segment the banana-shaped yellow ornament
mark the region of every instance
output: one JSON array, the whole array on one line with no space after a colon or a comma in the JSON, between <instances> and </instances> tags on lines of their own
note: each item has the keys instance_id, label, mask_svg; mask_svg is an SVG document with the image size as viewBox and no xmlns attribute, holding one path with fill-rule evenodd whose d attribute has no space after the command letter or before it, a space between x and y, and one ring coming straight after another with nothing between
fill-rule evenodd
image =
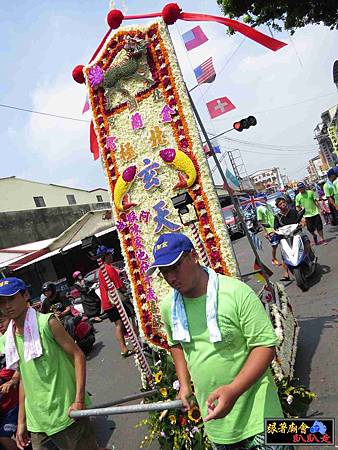
<instances>
[{"instance_id":1,"label":"banana-shaped yellow ornament","mask_svg":"<svg viewBox=\"0 0 338 450\"><path fill-rule=\"evenodd\" d=\"M179 171L179 181L174 187L174 189L190 188L194 183L196 179L197 175L195 167L193 162L190 157L180 150L176 150L172 148L167 148L159 152L160 156L164 162L176 169L183 172L187 177L186 179Z\"/></svg>"},{"instance_id":2,"label":"banana-shaped yellow ornament","mask_svg":"<svg viewBox=\"0 0 338 450\"><path fill-rule=\"evenodd\" d=\"M123 211L129 209L136 204L130 203L125 201L125 197L127 193L131 186L136 174L136 165L127 167L118 178L115 185L113 196L114 203L118 210Z\"/></svg>"}]
</instances>

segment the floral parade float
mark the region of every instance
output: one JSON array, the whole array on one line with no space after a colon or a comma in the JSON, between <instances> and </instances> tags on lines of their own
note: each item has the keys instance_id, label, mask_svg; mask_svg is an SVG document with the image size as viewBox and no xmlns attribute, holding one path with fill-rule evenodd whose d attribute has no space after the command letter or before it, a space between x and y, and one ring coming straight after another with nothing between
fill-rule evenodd
<instances>
[{"instance_id":1,"label":"floral parade float","mask_svg":"<svg viewBox=\"0 0 338 450\"><path fill-rule=\"evenodd\" d=\"M237 276L236 263L207 161L184 81L167 26L179 19L193 21L197 20L218 21L273 50L277 50L285 44L234 20L203 14L185 13L175 4L167 4L161 13L124 17L121 11L113 10L109 12L107 20L110 27L88 65L75 67L72 74L75 81L86 84L92 117L91 128L91 147L95 157L101 156L112 199L114 220L118 233L129 279L141 334L159 353L151 371L137 342L137 361L145 386L154 386L158 388L151 401L176 398L175 373L172 361L167 352L168 346L166 336L162 328L158 303L171 289L158 277L149 277L145 274L150 265L153 243L162 232L184 232L192 239L203 263L213 268L216 272L230 276ZM145 439L144 445L157 437L163 449L208 448L198 407L187 413L177 412L152 412L146 422L150 429L150 436ZM298 325L293 316L291 307L281 286L276 286L273 295L265 295L264 300L280 341L272 368L277 381L282 384L292 376L297 344ZM194 218L184 225L171 201L176 195L188 193L193 206ZM151 25L118 28L124 19L136 19L145 17L157 18ZM113 286L109 286L125 323L129 322Z\"/></svg>"}]
</instances>

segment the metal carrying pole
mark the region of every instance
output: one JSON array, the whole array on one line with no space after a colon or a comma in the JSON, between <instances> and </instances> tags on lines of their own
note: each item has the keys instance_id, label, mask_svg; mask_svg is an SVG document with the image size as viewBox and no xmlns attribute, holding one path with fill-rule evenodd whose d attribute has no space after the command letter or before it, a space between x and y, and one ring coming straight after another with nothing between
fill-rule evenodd
<instances>
[{"instance_id":1,"label":"metal carrying pole","mask_svg":"<svg viewBox=\"0 0 338 450\"><path fill-rule=\"evenodd\" d=\"M143 404L112 407L92 409L82 410L74 410L70 412L70 418L78 418L90 416L111 415L125 414L145 412L154 411L161 411L166 410L177 409L182 408L183 404L182 400L177 400L173 401Z\"/></svg>"},{"instance_id":2,"label":"metal carrying pole","mask_svg":"<svg viewBox=\"0 0 338 450\"><path fill-rule=\"evenodd\" d=\"M115 287L108 275L104 264L102 259L98 257L97 261L106 283L114 305L117 309L120 315L129 337L136 352L136 355L142 371L145 375L150 385L153 383L153 378L151 370L149 365L146 359L138 338L133 328L130 323L122 302L118 295Z\"/></svg>"},{"instance_id":3,"label":"metal carrying pole","mask_svg":"<svg viewBox=\"0 0 338 450\"><path fill-rule=\"evenodd\" d=\"M210 155L212 156L217 167L223 182L229 194L233 204L235 208L248 240L257 262L260 266L262 273L263 277L273 293L274 293L270 283L269 278L265 270L256 248L249 233L244 219L243 218L242 213L238 204L237 198L234 197L225 175L214 151L210 140L196 107L188 90L187 91L188 96L197 121L204 136L205 140L209 147Z\"/></svg>"}]
</instances>

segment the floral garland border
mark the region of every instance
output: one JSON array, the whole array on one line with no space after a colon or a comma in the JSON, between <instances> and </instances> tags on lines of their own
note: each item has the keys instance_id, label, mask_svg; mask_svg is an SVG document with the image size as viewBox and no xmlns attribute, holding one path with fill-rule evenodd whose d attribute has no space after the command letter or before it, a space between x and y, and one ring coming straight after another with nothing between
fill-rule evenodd
<instances>
[{"instance_id":1,"label":"floral garland border","mask_svg":"<svg viewBox=\"0 0 338 450\"><path fill-rule=\"evenodd\" d=\"M149 39L147 59L155 84L149 88L137 93L136 99L140 101L150 96L154 89L160 89L170 107L176 107L177 111L171 124L177 147L192 159L197 173L197 182L189 191L194 201L199 220L198 224L199 230L212 266L217 272L229 275L236 275L236 268L228 236L223 223L211 211L211 202L214 210L218 202L213 186L208 186L207 191L203 188L210 173L208 165L203 177L198 162L197 157L205 159L200 139L190 106L183 105L183 100L188 101L185 87L177 87L175 77L182 77L168 31L161 19L152 25L144 31L137 29L120 30L106 42L100 53L92 63L85 68L85 76L89 90L89 98L94 120L94 125L104 166L108 178L111 194L114 190L117 178L120 174L115 156L107 145L107 137L109 133L109 121L115 115L127 108L125 101L109 112L106 110L104 93L99 88L96 92L90 86L88 79L89 70L95 64L105 70L121 50L126 35L132 35L142 38L147 34ZM149 280L138 270L133 239L128 228L127 228L120 232L123 252L127 262L128 271L134 287L134 297L143 334L155 345L163 348L167 348L166 336L160 331L158 307L154 304L149 309L144 293L149 285ZM123 219L124 215L115 206L114 215L117 220ZM218 215L222 218L220 209Z\"/></svg>"}]
</instances>

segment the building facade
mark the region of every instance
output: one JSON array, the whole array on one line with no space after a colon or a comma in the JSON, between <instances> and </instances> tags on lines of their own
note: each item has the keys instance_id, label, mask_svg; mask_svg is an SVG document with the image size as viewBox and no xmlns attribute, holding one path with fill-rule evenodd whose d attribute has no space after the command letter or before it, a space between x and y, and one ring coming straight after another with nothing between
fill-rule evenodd
<instances>
[{"instance_id":1,"label":"building facade","mask_svg":"<svg viewBox=\"0 0 338 450\"><path fill-rule=\"evenodd\" d=\"M280 177L279 168L272 168L270 169L264 169L257 171L250 175L250 178L255 187L259 191L272 189L276 189L280 187L281 178Z\"/></svg>"},{"instance_id":2,"label":"building facade","mask_svg":"<svg viewBox=\"0 0 338 450\"><path fill-rule=\"evenodd\" d=\"M0 178L0 213L6 212L32 210L39 208L61 207L77 205L92 204L101 204L110 202L109 194L107 189L100 188L89 191L85 190L53 184L47 184L13 177Z\"/></svg>"},{"instance_id":3,"label":"building facade","mask_svg":"<svg viewBox=\"0 0 338 450\"><path fill-rule=\"evenodd\" d=\"M319 155L322 161L322 164L326 171L330 167L334 167L338 160L338 138L337 134L338 118L338 105L334 106L321 114L321 118L322 122L318 124L314 131L319 147Z\"/></svg>"},{"instance_id":4,"label":"building facade","mask_svg":"<svg viewBox=\"0 0 338 450\"><path fill-rule=\"evenodd\" d=\"M309 180L312 181L316 181L326 176L327 167L322 158L319 155L309 160L309 163L307 167L307 170L309 174Z\"/></svg>"}]
</instances>

